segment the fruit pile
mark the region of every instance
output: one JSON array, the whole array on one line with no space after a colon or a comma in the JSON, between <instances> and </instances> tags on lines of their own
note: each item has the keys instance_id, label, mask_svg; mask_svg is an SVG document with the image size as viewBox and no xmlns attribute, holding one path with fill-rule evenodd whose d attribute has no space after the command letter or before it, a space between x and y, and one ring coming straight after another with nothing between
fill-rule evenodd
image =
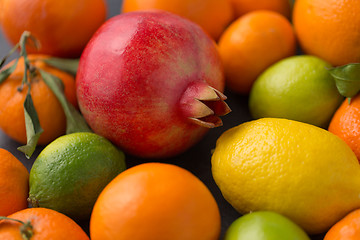
<instances>
[{"instance_id":1,"label":"fruit pile","mask_svg":"<svg viewBox=\"0 0 360 240\"><path fill-rule=\"evenodd\" d=\"M107 18L107 9L116 3L103 0L1 0L0 5L0 25L2 33L13 47L0 63L0 150L0 239L17 239L30 240L55 239L212 240L279 240L360 239L360 60L360 0L172 0L125 0L116 2L119 11Z\"/></svg>"}]
</instances>

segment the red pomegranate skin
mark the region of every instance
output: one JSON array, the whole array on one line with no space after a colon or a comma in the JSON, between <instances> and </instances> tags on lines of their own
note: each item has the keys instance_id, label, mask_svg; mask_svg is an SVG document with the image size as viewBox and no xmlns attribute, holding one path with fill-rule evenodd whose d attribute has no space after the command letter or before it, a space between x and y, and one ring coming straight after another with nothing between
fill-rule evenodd
<instances>
[{"instance_id":1,"label":"red pomegranate skin","mask_svg":"<svg viewBox=\"0 0 360 240\"><path fill-rule=\"evenodd\" d=\"M201 114L204 108L206 100L209 93L208 85L220 91L224 91L224 75L220 59L215 44L198 25L178 16L166 12L156 11L123 13L110 19L95 33L82 54L76 79L77 95L80 109L87 122L94 132L105 137L129 154L145 158L162 158L174 156L186 150L200 140L209 129L193 122L191 118L198 118L202 122L213 121L212 116L203 118ZM198 99L202 99L203 106L198 107L194 102L199 103ZM191 85L192 89L186 91Z\"/></svg>"}]
</instances>

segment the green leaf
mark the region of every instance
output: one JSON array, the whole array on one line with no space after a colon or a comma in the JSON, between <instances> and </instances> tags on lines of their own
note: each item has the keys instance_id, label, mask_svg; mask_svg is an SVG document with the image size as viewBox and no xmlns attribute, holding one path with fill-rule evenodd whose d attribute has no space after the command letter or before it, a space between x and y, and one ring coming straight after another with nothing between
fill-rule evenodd
<instances>
[{"instance_id":1,"label":"green leaf","mask_svg":"<svg viewBox=\"0 0 360 240\"><path fill-rule=\"evenodd\" d=\"M18 147L18 150L24 153L27 158L30 158L33 153L34 152L39 138L43 130L40 125L39 119L36 111L29 90L28 92L24 102L24 106L25 122L26 128L27 144L23 146Z\"/></svg>"},{"instance_id":2,"label":"green leaf","mask_svg":"<svg viewBox=\"0 0 360 240\"><path fill-rule=\"evenodd\" d=\"M0 72L0 84L4 81L13 73L16 68L18 61L18 59L16 59L13 65L5 69Z\"/></svg>"},{"instance_id":3,"label":"green leaf","mask_svg":"<svg viewBox=\"0 0 360 240\"><path fill-rule=\"evenodd\" d=\"M50 88L57 98L62 106L65 114L66 116L67 126L66 133L68 134L78 132L91 132L91 131L87 124L85 120L82 116L75 108L71 103L69 103L65 96L60 84L61 80L55 76L50 74L43 70L39 69L39 71L44 81L47 85Z\"/></svg>"},{"instance_id":4,"label":"green leaf","mask_svg":"<svg viewBox=\"0 0 360 240\"><path fill-rule=\"evenodd\" d=\"M53 58L44 59L43 61L47 64L51 66L61 70L67 72L72 75L75 76L77 72L79 64L79 59L67 59L57 58L51 57Z\"/></svg>"},{"instance_id":5,"label":"green leaf","mask_svg":"<svg viewBox=\"0 0 360 240\"><path fill-rule=\"evenodd\" d=\"M350 98L354 97L360 90L360 63L352 63L354 64L349 64L342 66L333 68L329 70L329 73L335 78L335 82L338 90L341 95L345 97Z\"/></svg>"}]
</instances>

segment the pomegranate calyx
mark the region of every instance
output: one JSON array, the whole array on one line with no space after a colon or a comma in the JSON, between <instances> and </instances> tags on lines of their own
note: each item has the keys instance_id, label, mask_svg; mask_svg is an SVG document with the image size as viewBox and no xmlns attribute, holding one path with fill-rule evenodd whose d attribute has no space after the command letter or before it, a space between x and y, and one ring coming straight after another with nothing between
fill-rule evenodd
<instances>
[{"instance_id":1,"label":"pomegranate calyx","mask_svg":"<svg viewBox=\"0 0 360 240\"><path fill-rule=\"evenodd\" d=\"M196 82L191 84L186 90L183 95L180 102L181 109L184 115L192 122L198 125L208 128L212 128L222 126L222 120L218 117L228 114L231 110L224 100L228 99L224 94L214 88L210 87L207 83L203 82Z\"/></svg>"}]
</instances>

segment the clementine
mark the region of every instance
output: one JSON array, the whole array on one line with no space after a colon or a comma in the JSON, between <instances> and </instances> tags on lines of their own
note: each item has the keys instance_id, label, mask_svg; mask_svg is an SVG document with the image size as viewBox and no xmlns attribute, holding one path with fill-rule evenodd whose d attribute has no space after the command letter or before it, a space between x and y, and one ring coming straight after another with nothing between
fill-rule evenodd
<instances>
[{"instance_id":1,"label":"clementine","mask_svg":"<svg viewBox=\"0 0 360 240\"><path fill-rule=\"evenodd\" d=\"M360 4L359 0L296 0L293 12L293 22L298 39L303 51L308 54L317 56L325 60L334 66L360 62L360 33L359 29L360 23Z\"/></svg>"},{"instance_id":2,"label":"clementine","mask_svg":"<svg viewBox=\"0 0 360 240\"><path fill-rule=\"evenodd\" d=\"M89 240L89 239L85 232L73 220L66 216L53 210L42 208L26 208L7 217L15 220L6 219L0 221L0 239L22 240L25 239L22 235L23 234L32 240L81 240Z\"/></svg>"},{"instance_id":3,"label":"clementine","mask_svg":"<svg viewBox=\"0 0 360 240\"><path fill-rule=\"evenodd\" d=\"M168 11L186 18L198 24L211 36L216 40L218 39L221 34L227 26L233 19L233 10L229 1L227 0L155 0L124 0L123 3L122 12L128 12L140 10L158 9Z\"/></svg>"},{"instance_id":4,"label":"clementine","mask_svg":"<svg viewBox=\"0 0 360 240\"><path fill-rule=\"evenodd\" d=\"M24 59L21 57L14 72L3 82L0 85L0 128L9 136L15 140L23 144L27 143L24 115L23 105L27 92L27 85L22 85L22 80L24 72ZM42 79L39 73L31 81L31 94L39 119L41 125L44 130L39 139L38 144L43 145L50 142L59 136L65 133L66 124L66 120L64 112L58 100ZM69 74L47 65L41 60L49 57L44 55L29 55L29 59L34 66L56 76L61 79L65 87L64 91L67 98L77 108L77 104L74 77ZM11 62L4 68L11 65Z\"/></svg>"},{"instance_id":5,"label":"clementine","mask_svg":"<svg viewBox=\"0 0 360 240\"><path fill-rule=\"evenodd\" d=\"M63 0L59 1L47 0L2 0L0 3L0 22L4 34L12 44L16 44L19 40L21 35L25 30L28 31L41 42L41 48L38 52L35 48L27 47L28 53L39 53L62 57L79 57L83 49L93 34L106 19L106 4L104 0Z\"/></svg>"},{"instance_id":6,"label":"clementine","mask_svg":"<svg viewBox=\"0 0 360 240\"><path fill-rule=\"evenodd\" d=\"M283 15L288 18L290 18L291 10L291 5L289 0L259 0L255 1L251 0L229 0L232 4L235 11L235 17L237 18L249 12L259 10L268 10L277 12Z\"/></svg>"},{"instance_id":7,"label":"clementine","mask_svg":"<svg viewBox=\"0 0 360 240\"><path fill-rule=\"evenodd\" d=\"M324 238L324 240L358 240L360 235L360 209L358 209L351 212L341 220L334 225L330 229L326 234Z\"/></svg>"},{"instance_id":8,"label":"clementine","mask_svg":"<svg viewBox=\"0 0 360 240\"><path fill-rule=\"evenodd\" d=\"M0 207L0 215L6 216L23 209L27 208L27 200L29 188L29 174L27 170L23 164L14 156L8 151L4 149L0 148Z\"/></svg>"},{"instance_id":9,"label":"clementine","mask_svg":"<svg viewBox=\"0 0 360 240\"><path fill-rule=\"evenodd\" d=\"M90 222L90 231L91 239L96 240L105 240L109 239L126 240L130 239L135 240L166 240L170 239L175 240L218 240L220 232L220 216L218 206L211 193L201 181L188 171L174 165L159 163L146 163L131 168L121 173L111 182L107 186L100 195L94 206Z\"/></svg>"},{"instance_id":10,"label":"clementine","mask_svg":"<svg viewBox=\"0 0 360 240\"><path fill-rule=\"evenodd\" d=\"M226 78L227 87L238 93L247 94L249 93L253 83L262 72L271 65L284 58L295 54L296 48L295 34L289 21L283 16L275 12L264 10L259 10L248 13L238 19L227 28L221 37L219 43L219 52L223 62Z\"/></svg>"},{"instance_id":11,"label":"clementine","mask_svg":"<svg viewBox=\"0 0 360 240\"><path fill-rule=\"evenodd\" d=\"M358 94L353 98L352 98L350 103L346 99L342 104L337 110L334 115L330 123L328 130L336 135L345 141L350 147L354 152L360 162L360 94Z\"/></svg>"}]
</instances>

